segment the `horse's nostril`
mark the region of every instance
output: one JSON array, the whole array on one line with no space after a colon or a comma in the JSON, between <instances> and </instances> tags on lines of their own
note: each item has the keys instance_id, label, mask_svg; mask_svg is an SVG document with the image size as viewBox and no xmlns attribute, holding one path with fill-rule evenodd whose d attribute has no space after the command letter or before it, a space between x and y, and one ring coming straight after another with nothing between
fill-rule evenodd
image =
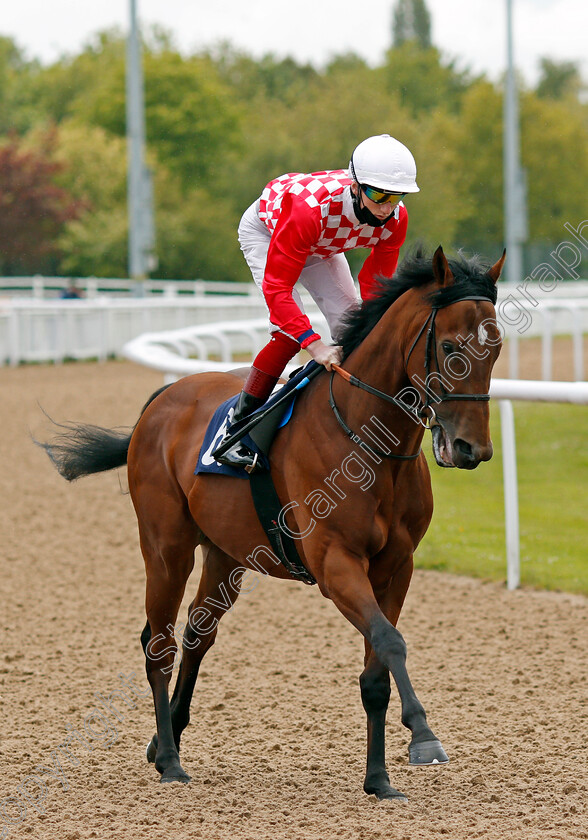
<instances>
[{"instance_id":1,"label":"horse's nostril","mask_svg":"<svg viewBox=\"0 0 588 840\"><path fill-rule=\"evenodd\" d=\"M453 446L462 456L468 460L473 460L474 458L472 446L466 441L462 439L457 438L454 442Z\"/></svg>"}]
</instances>

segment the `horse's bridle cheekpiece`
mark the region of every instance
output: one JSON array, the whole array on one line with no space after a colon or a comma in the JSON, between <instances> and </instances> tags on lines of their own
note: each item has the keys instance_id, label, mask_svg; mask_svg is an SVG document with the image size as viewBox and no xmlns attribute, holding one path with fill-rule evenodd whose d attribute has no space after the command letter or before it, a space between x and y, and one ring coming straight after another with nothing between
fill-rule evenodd
<instances>
[{"instance_id":1,"label":"horse's bridle cheekpiece","mask_svg":"<svg viewBox=\"0 0 588 840\"><path fill-rule=\"evenodd\" d=\"M405 411L409 410L407 404L401 400L371 386L351 374L338 365L333 364L329 388L329 402L337 420L345 433L351 440L378 457L400 460L411 460L417 458L421 452L420 448L416 453L409 455L400 455L379 450L369 445L347 426L340 413L334 399L333 390L335 372L350 384L401 408ZM465 295L446 304L434 306L410 347L405 364L407 366L411 355L421 337L427 328L425 355L425 382L428 382L431 371L431 361L433 357L438 373L440 370L435 335L435 324L438 311L446 306L467 300L495 302L487 295ZM436 415L431 402L460 401L489 401L491 394L464 394L448 392L440 379L441 394L431 396L432 391L426 386L424 401L418 411L414 412L425 429L429 428Z\"/></svg>"}]
</instances>

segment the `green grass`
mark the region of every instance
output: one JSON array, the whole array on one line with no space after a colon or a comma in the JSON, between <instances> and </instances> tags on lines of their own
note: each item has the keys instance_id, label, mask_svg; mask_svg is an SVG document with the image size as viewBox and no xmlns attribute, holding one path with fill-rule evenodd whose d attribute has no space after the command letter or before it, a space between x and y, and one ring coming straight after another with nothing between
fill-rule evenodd
<instances>
[{"instance_id":1,"label":"green grass","mask_svg":"<svg viewBox=\"0 0 588 840\"><path fill-rule=\"evenodd\" d=\"M588 594L588 410L586 406L518 402L514 404L519 498L521 568L521 583L532 587ZM473 471L447 470L437 467L432 456L429 435L424 445L432 476L435 510L431 525L415 556L416 567L440 570L497 580L506 580L506 561L499 406L494 402L491 407L491 426L494 445L494 458Z\"/></svg>"}]
</instances>

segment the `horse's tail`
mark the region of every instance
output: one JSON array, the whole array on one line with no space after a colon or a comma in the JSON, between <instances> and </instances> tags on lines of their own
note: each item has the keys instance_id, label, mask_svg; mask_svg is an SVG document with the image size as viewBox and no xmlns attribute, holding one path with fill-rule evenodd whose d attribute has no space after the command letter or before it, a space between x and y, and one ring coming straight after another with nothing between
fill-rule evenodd
<instances>
[{"instance_id":1,"label":"horse's tail","mask_svg":"<svg viewBox=\"0 0 588 840\"><path fill-rule=\"evenodd\" d=\"M116 430L109 430L95 425L72 423L56 424L63 431L47 442L34 441L45 451L60 474L69 481L73 481L81 477L102 471L107 471L125 465L127 461L127 455L132 433Z\"/></svg>"},{"instance_id":2,"label":"horse's tail","mask_svg":"<svg viewBox=\"0 0 588 840\"><path fill-rule=\"evenodd\" d=\"M127 454L134 429L130 431L114 429L110 430L93 424L70 423L60 424L51 421L63 431L47 442L33 441L43 448L60 474L69 481L73 481L84 476L121 467L127 463ZM141 411L141 416L147 407L167 386L163 386L151 396Z\"/></svg>"}]
</instances>

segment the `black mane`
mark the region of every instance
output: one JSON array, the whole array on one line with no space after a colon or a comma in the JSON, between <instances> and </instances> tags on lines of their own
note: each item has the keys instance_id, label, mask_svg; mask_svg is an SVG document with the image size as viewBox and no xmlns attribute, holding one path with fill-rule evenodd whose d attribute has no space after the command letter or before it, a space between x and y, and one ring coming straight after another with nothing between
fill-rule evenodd
<instances>
[{"instance_id":1,"label":"black mane","mask_svg":"<svg viewBox=\"0 0 588 840\"><path fill-rule=\"evenodd\" d=\"M423 247L419 246L405 258L391 279L382 279L374 296L348 312L343 319L337 341L343 348L343 357L346 358L365 338L392 304L403 294L410 289L422 287L434 281L432 255L424 253ZM435 291L428 298L432 306L441 307L447 306L469 294L489 297L495 304L497 295L496 285L487 273L491 263L486 263L477 256L467 259L462 255L447 259L456 281L450 286Z\"/></svg>"}]
</instances>

